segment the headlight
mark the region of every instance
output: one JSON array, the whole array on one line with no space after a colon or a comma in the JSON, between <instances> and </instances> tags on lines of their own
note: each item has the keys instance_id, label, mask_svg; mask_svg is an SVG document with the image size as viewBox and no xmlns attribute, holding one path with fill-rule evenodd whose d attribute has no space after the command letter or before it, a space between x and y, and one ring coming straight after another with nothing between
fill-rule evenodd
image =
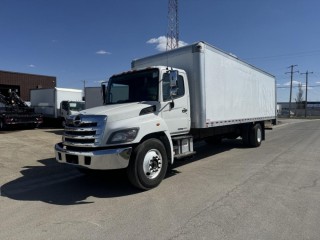
<instances>
[{"instance_id":1,"label":"headlight","mask_svg":"<svg viewBox=\"0 0 320 240\"><path fill-rule=\"evenodd\" d=\"M132 142L136 137L138 133L139 129L140 128L130 128L132 129L127 129L118 131L113 133L109 138L107 142L108 144L112 144L123 143Z\"/></svg>"}]
</instances>

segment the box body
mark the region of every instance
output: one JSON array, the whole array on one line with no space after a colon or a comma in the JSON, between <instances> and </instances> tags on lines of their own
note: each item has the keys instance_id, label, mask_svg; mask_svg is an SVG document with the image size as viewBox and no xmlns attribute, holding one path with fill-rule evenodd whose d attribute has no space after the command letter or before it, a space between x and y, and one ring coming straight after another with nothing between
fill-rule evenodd
<instances>
[{"instance_id":1,"label":"box body","mask_svg":"<svg viewBox=\"0 0 320 240\"><path fill-rule=\"evenodd\" d=\"M271 120L276 118L276 104L275 77L251 65L204 42L199 42L194 44L169 51L148 57L132 61L132 68L137 69L146 67L159 65L183 69L187 72L190 93L191 113L191 128L204 128L256 121Z\"/></svg>"},{"instance_id":2,"label":"box body","mask_svg":"<svg viewBox=\"0 0 320 240\"><path fill-rule=\"evenodd\" d=\"M52 88L48 89L34 89L30 90L31 105L35 110L36 113L42 113L44 117L55 118L60 117L60 103L63 101L82 101L82 90L77 89L59 88Z\"/></svg>"}]
</instances>

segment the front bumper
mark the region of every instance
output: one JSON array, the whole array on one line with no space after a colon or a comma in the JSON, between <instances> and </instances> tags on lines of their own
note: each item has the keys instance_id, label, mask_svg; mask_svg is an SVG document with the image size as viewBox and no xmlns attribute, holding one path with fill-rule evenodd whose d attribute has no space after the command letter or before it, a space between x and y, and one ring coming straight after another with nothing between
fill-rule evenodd
<instances>
[{"instance_id":1,"label":"front bumper","mask_svg":"<svg viewBox=\"0 0 320 240\"><path fill-rule=\"evenodd\" d=\"M64 149L62 143L55 144L55 155L57 162L64 163L97 170L120 169L128 167L130 156L132 151L132 147L112 149L108 149L88 151L83 151L83 152Z\"/></svg>"}]
</instances>

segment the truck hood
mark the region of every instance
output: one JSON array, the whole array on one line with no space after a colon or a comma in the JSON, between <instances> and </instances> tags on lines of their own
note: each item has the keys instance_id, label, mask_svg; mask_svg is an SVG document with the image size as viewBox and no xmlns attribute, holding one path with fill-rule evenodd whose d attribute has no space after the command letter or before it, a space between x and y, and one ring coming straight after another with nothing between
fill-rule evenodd
<instances>
[{"instance_id":1,"label":"truck hood","mask_svg":"<svg viewBox=\"0 0 320 240\"><path fill-rule=\"evenodd\" d=\"M79 111L76 111L70 110L70 114L68 115L75 115L79 114Z\"/></svg>"},{"instance_id":2,"label":"truck hood","mask_svg":"<svg viewBox=\"0 0 320 240\"><path fill-rule=\"evenodd\" d=\"M82 111L78 114L93 115L107 115L108 117L108 122L118 121L120 120L127 119L139 116L142 109L148 108L149 107L154 106L158 103L156 102L139 102L141 103L135 102L137 103L132 103L118 104L101 106L88 109Z\"/></svg>"}]
</instances>

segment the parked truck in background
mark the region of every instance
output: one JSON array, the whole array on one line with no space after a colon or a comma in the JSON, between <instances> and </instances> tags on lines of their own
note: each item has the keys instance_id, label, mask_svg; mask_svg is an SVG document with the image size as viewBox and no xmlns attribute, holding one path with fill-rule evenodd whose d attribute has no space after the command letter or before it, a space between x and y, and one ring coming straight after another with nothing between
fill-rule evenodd
<instances>
[{"instance_id":1,"label":"parked truck in background","mask_svg":"<svg viewBox=\"0 0 320 240\"><path fill-rule=\"evenodd\" d=\"M30 107L13 91L9 91L7 96L0 94L0 131L10 126L24 126L34 128L39 126L43 121L42 115L34 112L34 109Z\"/></svg>"},{"instance_id":2,"label":"parked truck in background","mask_svg":"<svg viewBox=\"0 0 320 240\"><path fill-rule=\"evenodd\" d=\"M82 90L76 89L63 88L59 88L55 87L56 88L44 89L30 89L30 99L31 105L35 110L36 113L41 113L47 121L59 121L64 127L66 118L70 115L76 114L84 109L84 101L82 101Z\"/></svg>"},{"instance_id":3,"label":"parked truck in background","mask_svg":"<svg viewBox=\"0 0 320 240\"><path fill-rule=\"evenodd\" d=\"M84 95L85 97L85 109L91 108L104 105L103 104L102 91L102 90L100 86L96 87L85 87Z\"/></svg>"},{"instance_id":4,"label":"parked truck in background","mask_svg":"<svg viewBox=\"0 0 320 240\"><path fill-rule=\"evenodd\" d=\"M204 140L209 144L219 142L224 138L234 138L241 137L244 144L250 147L258 147L265 138L265 121L276 121L276 108L275 77L251 65L204 42L198 42L194 44L133 61L131 71L115 75L110 78L107 85L102 85L104 96L104 106L88 109L68 118L66 124L65 131L61 142L55 145L55 156L58 162L70 164L85 170L102 170L126 168L129 180L135 186L142 189L149 189L157 186L164 178L168 165L174 163L175 159L188 157L195 154L193 146L193 141Z\"/></svg>"}]
</instances>

